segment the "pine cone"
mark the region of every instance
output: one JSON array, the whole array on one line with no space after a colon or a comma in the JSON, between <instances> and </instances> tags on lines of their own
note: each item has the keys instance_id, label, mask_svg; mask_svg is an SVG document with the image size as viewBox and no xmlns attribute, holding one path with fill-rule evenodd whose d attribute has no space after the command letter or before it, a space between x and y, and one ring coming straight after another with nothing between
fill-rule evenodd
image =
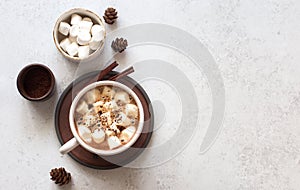
<instances>
[{"instance_id":1,"label":"pine cone","mask_svg":"<svg viewBox=\"0 0 300 190\"><path fill-rule=\"evenodd\" d=\"M124 51L128 45L128 43L126 39L121 38L117 38L113 41L112 42L111 46L114 51L119 52L120 52L120 53Z\"/></svg>"},{"instance_id":2,"label":"pine cone","mask_svg":"<svg viewBox=\"0 0 300 190\"><path fill-rule=\"evenodd\" d=\"M116 9L115 9L111 7L110 7L106 9L103 17L106 23L109 24L113 24L117 18L118 18Z\"/></svg>"},{"instance_id":3,"label":"pine cone","mask_svg":"<svg viewBox=\"0 0 300 190\"><path fill-rule=\"evenodd\" d=\"M56 168L51 170L50 174L51 178L51 180L55 181L55 184L59 184L61 186L65 184L68 184L70 182L71 178L71 174L67 172L66 171L65 169L61 167L62 168Z\"/></svg>"}]
</instances>

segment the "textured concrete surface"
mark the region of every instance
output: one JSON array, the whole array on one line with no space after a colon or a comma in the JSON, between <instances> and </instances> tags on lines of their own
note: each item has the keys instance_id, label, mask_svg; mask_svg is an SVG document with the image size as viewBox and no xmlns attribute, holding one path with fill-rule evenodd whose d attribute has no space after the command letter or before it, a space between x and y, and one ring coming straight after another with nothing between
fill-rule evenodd
<instances>
[{"instance_id":1,"label":"textured concrete surface","mask_svg":"<svg viewBox=\"0 0 300 190\"><path fill-rule=\"evenodd\" d=\"M0 169L0 181L1 189L60 189L49 178L49 172L51 168L63 166L72 173L73 183L61 189L210 189L216 190L249 189L280 189L285 190L300 189L300 130L299 126L300 106L300 75L300 47L300 0L211 0L207 1L181 0L152 1L148 0L120 1L69 0L59 1L37 1L1 0L0 5L1 13L0 22L2 26L0 31L1 41L0 47L2 68L0 77L2 106L0 124L1 128L0 149L1 162ZM204 79L196 78L202 75L194 73L188 63L186 67L174 62L180 68L187 71L199 96L199 105L201 112L199 129L183 152L167 162L155 167L137 169L125 168L109 171L102 171L87 168L76 163L69 156L62 156L58 153L59 143L56 136L53 121L53 113L58 98L64 89L74 78L77 66L62 58L55 48L52 37L52 28L57 17L64 11L73 7L87 7L101 15L109 4L119 9L120 17L116 25L108 28L108 32L130 25L149 22L163 23L175 26L187 31L199 39L208 49L214 57L221 71L225 86L226 96L226 110L223 127L213 146L205 154L199 154L199 142L205 133L209 121L211 104L209 94L209 87ZM45 103L31 103L25 100L18 94L15 83L18 71L26 65L33 62L40 62L49 66L55 74L58 83L56 95ZM142 50L132 48L127 52L129 60L134 58L133 54ZM145 84L148 89L154 88L162 90L159 85ZM164 50L164 55L157 50L154 55L163 57L170 50ZM160 98L154 91L148 91L152 98ZM159 132L151 144L159 143ZM116 57L125 63L131 65L121 57Z\"/></svg>"}]
</instances>

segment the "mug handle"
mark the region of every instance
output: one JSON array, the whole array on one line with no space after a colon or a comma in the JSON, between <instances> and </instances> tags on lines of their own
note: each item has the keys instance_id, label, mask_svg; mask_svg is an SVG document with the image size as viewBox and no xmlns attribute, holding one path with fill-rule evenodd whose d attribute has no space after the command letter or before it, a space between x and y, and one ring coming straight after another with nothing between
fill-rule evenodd
<instances>
[{"instance_id":1,"label":"mug handle","mask_svg":"<svg viewBox=\"0 0 300 190\"><path fill-rule=\"evenodd\" d=\"M65 144L60 147L59 151L61 154L65 154L70 152L71 151L79 145L78 140L77 142L76 138L73 138L71 139L65 143Z\"/></svg>"}]
</instances>

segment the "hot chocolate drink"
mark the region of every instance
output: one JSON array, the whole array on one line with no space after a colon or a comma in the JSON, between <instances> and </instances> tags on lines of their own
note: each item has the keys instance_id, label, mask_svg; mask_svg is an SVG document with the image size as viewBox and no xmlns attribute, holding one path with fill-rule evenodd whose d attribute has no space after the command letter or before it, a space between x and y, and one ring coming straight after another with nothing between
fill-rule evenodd
<instances>
[{"instance_id":1,"label":"hot chocolate drink","mask_svg":"<svg viewBox=\"0 0 300 190\"><path fill-rule=\"evenodd\" d=\"M94 148L104 150L112 150L127 144L135 134L139 123L139 110L135 101L132 96L120 88L112 86L107 85L103 86L100 86L85 93L79 101L75 109L74 118L76 129L81 139L87 144Z\"/></svg>"}]
</instances>

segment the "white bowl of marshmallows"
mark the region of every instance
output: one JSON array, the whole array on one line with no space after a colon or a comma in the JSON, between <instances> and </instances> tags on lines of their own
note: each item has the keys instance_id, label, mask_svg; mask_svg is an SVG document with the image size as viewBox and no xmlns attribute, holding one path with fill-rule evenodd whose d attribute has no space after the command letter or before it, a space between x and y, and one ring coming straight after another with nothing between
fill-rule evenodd
<instances>
[{"instance_id":1,"label":"white bowl of marshmallows","mask_svg":"<svg viewBox=\"0 0 300 190\"><path fill-rule=\"evenodd\" d=\"M104 25L101 18L95 13L91 11L81 8L74 8L62 14L57 20L54 27L53 34L54 41L57 48L62 54L63 56L72 61L79 62L79 61L88 60L95 58L103 49L106 37L106 33Z\"/></svg>"}]
</instances>

